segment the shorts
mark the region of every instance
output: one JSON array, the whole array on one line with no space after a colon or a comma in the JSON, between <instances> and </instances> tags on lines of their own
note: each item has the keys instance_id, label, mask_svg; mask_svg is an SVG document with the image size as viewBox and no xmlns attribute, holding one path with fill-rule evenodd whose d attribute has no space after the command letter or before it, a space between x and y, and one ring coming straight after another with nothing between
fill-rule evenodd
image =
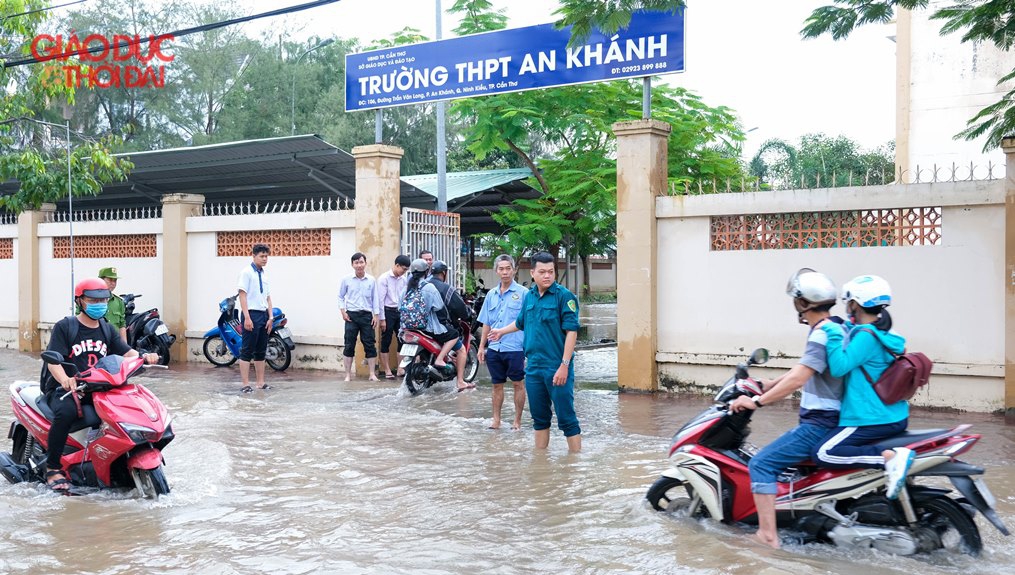
<instances>
[{"instance_id":1,"label":"shorts","mask_svg":"<svg viewBox=\"0 0 1015 575\"><path fill-rule=\"evenodd\" d=\"M523 351L516 351L504 352L493 350L487 350L486 355L486 362L491 378L493 384L502 384L509 380L513 382L519 382L524 380L525 376L525 359Z\"/></svg>"}]
</instances>

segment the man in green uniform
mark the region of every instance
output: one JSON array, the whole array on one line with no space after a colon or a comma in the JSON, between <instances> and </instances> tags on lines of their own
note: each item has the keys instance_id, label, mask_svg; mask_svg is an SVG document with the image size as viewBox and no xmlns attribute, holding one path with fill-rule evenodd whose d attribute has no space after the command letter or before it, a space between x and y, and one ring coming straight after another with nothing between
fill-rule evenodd
<instances>
[{"instance_id":1,"label":"man in green uniform","mask_svg":"<svg viewBox=\"0 0 1015 575\"><path fill-rule=\"evenodd\" d=\"M118 329L121 339L127 343L126 324L126 315L125 304L122 298L113 292L116 288L118 279L117 271L115 267L108 267L100 269L98 276L104 280L112 296L109 298L107 311L104 317L111 325Z\"/></svg>"},{"instance_id":2,"label":"man in green uniform","mask_svg":"<svg viewBox=\"0 0 1015 575\"><path fill-rule=\"evenodd\" d=\"M526 359L525 386L532 418L536 449L544 449L548 447L552 414L556 412L558 428L564 433L571 453L581 451L581 430L574 408L574 383L573 356L579 327L578 300L571 292L555 281L556 262L554 257L545 251L532 255L530 271L535 284L527 293L515 322L489 331L488 340L497 341L504 335L520 330L524 331L523 347Z\"/></svg>"}]
</instances>

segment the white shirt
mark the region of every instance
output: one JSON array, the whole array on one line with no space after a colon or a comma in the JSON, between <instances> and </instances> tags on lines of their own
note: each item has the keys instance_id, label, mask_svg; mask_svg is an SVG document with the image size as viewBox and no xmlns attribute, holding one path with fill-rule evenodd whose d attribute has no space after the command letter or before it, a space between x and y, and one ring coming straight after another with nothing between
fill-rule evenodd
<instances>
[{"instance_id":1,"label":"white shirt","mask_svg":"<svg viewBox=\"0 0 1015 575\"><path fill-rule=\"evenodd\" d=\"M237 286L239 290L246 293L248 309L254 311L267 311L267 299L270 295L269 282L263 267L258 274L255 267L252 263L245 266L241 272Z\"/></svg>"}]
</instances>

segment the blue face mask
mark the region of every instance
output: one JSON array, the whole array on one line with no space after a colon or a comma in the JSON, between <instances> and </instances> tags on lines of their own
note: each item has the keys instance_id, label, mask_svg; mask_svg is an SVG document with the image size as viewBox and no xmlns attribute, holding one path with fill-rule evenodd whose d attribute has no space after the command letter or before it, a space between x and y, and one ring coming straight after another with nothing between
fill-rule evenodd
<instances>
[{"instance_id":1,"label":"blue face mask","mask_svg":"<svg viewBox=\"0 0 1015 575\"><path fill-rule=\"evenodd\" d=\"M97 320L101 318L106 314L108 307L108 303L91 303L86 305L85 312L90 318Z\"/></svg>"}]
</instances>

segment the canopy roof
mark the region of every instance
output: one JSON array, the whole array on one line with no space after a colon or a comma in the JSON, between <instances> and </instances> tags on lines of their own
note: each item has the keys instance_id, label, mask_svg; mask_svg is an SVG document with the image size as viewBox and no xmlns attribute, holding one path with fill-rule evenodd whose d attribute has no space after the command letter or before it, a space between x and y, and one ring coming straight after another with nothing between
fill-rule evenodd
<instances>
[{"instance_id":1,"label":"canopy roof","mask_svg":"<svg viewBox=\"0 0 1015 575\"><path fill-rule=\"evenodd\" d=\"M152 151L117 154L135 164L126 181L106 185L99 196L73 199L75 209L133 208L158 205L165 194L202 194L207 203L254 201L264 202L330 198L355 199L355 161L352 155L313 135L299 135ZM488 214L518 197L538 197L539 193L521 182L531 174L527 169L448 173L449 210L462 213L462 235L502 231ZM436 174L401 178L401 202L403 206L427 209L436 208ZM0 183L0 193L12 193L18 186L17 182ZM58 203L58 209L67 209L65 200Z\"/></svg>"}]
</instances>

